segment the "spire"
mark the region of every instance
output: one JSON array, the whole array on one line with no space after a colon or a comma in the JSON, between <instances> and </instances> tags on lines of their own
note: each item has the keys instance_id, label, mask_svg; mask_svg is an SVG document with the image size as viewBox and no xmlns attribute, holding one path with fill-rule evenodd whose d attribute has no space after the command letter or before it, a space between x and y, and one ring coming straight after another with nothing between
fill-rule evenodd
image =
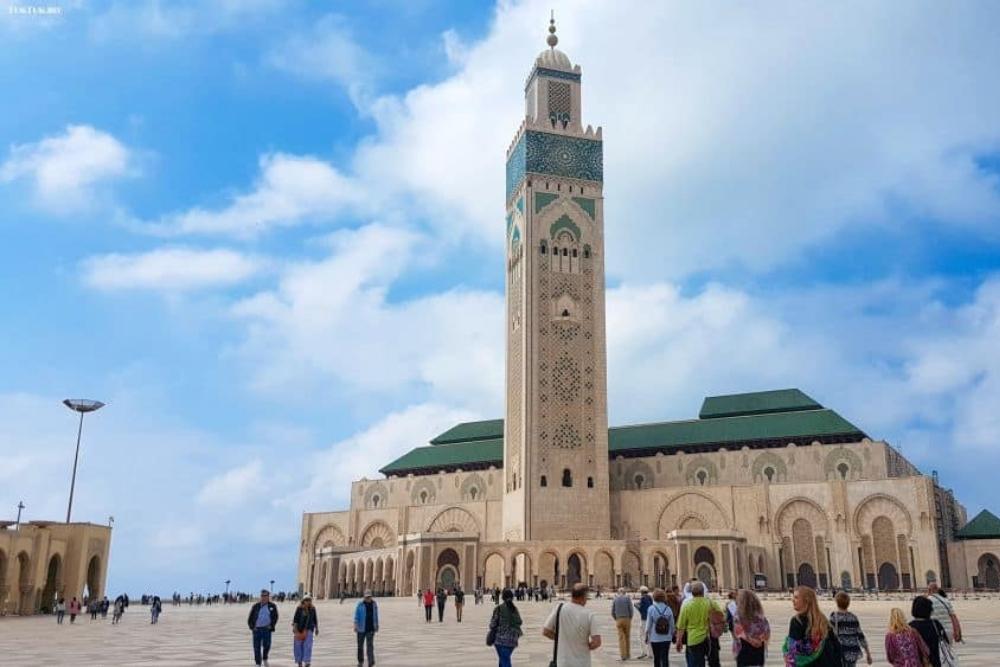
<instances>
[{"instance_id":1,"label":"spire","mask_svg":"<svg viewBox=\"0 0 1000 667\"><path fill-rule=\"evenodd\" d=\"M554 49L558 42L558 38L555 33L556 33L556 29L554 17L554 10L552 10L550 21L550 24L548 30L549 34L546 39L546 41L549 47Z\"/></svg>"}]
</instances>

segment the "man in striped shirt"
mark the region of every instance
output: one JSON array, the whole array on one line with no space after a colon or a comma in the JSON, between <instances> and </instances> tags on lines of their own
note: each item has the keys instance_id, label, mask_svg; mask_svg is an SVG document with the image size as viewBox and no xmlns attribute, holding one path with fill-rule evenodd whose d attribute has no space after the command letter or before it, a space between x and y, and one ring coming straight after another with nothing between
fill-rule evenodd
<instances>
[{"instance_id":1,"label":"man in striped shirt","mask_svg":"<svg viewBox=\"0 0 1000 667\"><path fill-rule=\"evenodd\" d=\"M960 624L957 616L951 603L947 598L944 591L939 587L937 583L931 583L928 588L927 597L931 600L933 607L932 614L932 618L940 622L944 629L948 638L949 642L953 644L962 641L962 633Z\"/></svg>"}]
</instances>

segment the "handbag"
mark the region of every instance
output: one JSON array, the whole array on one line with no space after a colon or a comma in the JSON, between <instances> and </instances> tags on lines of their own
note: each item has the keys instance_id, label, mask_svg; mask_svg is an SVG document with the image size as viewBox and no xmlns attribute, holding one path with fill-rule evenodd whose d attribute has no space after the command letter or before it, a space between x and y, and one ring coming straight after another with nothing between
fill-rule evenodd
<instances>
[{"instance_id":1,"label":"handbag","mask_svg":"<svg viewBox=\"0 0 1000 667\"><path fill-rule=\"evenodd\" d=\"M561 603L557 610L555 626L555 634L552 660L551 660L548 667L557 667L558 644L559 638L559 629L561 609L562 609L564 603Z\"/></svg>"},{"instance_id":2,"label":"handbag","mask_svg":"<svg viewBox=\"0 0 1000 667\"><path fill-rule=\"evenodd\" d=\"M487 646L494 646L495 644L499 623L498 615L499 611L499 607L494 609L489 626L485 642Z\"/></svg>"}]
</instances>

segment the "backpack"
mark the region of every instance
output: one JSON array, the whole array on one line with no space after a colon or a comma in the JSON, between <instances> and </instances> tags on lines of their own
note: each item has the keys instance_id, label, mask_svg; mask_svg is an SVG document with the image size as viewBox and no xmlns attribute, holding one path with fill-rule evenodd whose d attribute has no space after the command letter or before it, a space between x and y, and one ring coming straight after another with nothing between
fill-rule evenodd
<instances>
[{"instance_id":1,"label":"backpack","mask_svg":"<svg viewBox=\"0 0 1000 667\"><path fill-rule=\"evenodd\" d=\"M712 607L709 612L708 616L709 620L709 633L712 638L719 638L725 632L726 626L726 618L724 613L716 607Z\"/></svg>"},{"instance_id":2,"label":"backpack","mask_svg":"<svg viewBox=\"0 0 1000 667\"><path fill-rule=\"evenodd\" d=\"M662 610L654 606L658 615L658 617L655 622L654 627L655 632L660 635L667 635L670 630L670 624L665 614L666 609Z\"/></svg>"}]
</instances>

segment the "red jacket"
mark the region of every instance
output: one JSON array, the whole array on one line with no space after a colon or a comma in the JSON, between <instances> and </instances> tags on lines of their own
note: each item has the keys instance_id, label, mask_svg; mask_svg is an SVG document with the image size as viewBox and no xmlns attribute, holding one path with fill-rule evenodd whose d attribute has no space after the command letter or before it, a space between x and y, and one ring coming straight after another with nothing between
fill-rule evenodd
<instances>
[{"instance_id":1,"label":"red jacket","mask_svg":"<svg viewBox=\"0 0 1000 667\"><path fill-rule=\"evenodd\" d=\"M433 606L435 597L433 592L429 590L426 590L423 595L423 600L424 606Z\"/></svg>"}]
</instances>

